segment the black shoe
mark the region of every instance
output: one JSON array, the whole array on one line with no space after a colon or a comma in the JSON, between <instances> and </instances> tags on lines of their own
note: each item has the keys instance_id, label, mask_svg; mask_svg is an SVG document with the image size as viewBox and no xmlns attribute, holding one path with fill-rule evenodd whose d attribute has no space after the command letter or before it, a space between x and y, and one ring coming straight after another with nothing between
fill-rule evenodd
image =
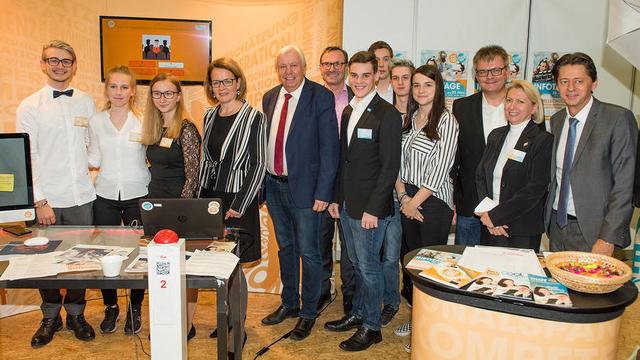
<instances>
[{"instance_id":1,"label":"black shoe","mask_svg":"<svg viewBox=\"0 0 640 360\"><path fill-rule=\"evenodd\" d=\"M384 305L384 306L381 313L381 325L382 327L386 327L392 320L397 313L399 309L394 309L392 306L387 304L388 305Z\"/></svg>"},{"instance_id":2,"label":"black shoe","mask_svg":"<svg viewBox=\"0 0 640 360\"><path fill-rule=\"evenodd\" d=\"M52 340L54 333L62 329L63 325L62 321L59 315L54 318L43 318L40 326L32 337L31 342L31 346L34 348L38 348L48 344Z\"/></svg>"},{"instance_id":3,"label":"black shoe","mask_svg":"<svg viewBox=\"0 0 640 360\"><path fill-rule=\"evenodd\" d=\"M299 318L299 319L290 336L291 339L297 341L302 340L310 335L310 333L315 323L315 319L311 319Z\"/></svg>"},{"instance_id":4,"label":"black shoe","mask_svg":"<svg viewBox=\"0 0 640 360\"><path fill-rule=\"evenodd\" d=\"M317 310L318 312L322 310L331 300L331 294L330 292L321 295L318 301Z\"/></svg>"},{"instance_id":5,"label":"black shoe","mask_svg":"<svg viewBox=\"0 0 640 360\"><path fill-rule=\"evenodd\" d=\"M71 315L67 315L66 324L67 329L73 330L76 338L80 340L87 341L93 340L95 338L95 334L94 330L89 323L87 323L83 314L75 316Z\"/></svg>"},{"instance_id":6,"label":"black shoe","mask_svg":"<svg viewBox=\"0 0 640 360\"><path fill-rule=\"evenodd\" d=\"M326 322L324 326L326 330L337 332L341 332L360 327L363 323L363 320L359 318L354 315L346 316L338 320Z\"/></svg>"},{"instance_id":7,"label":"black shoe","mask_svg":"<svg viewBox=\"0 0 640 360\"><path fill-rule=\"evenodd\" d=\"M112 333L116 331L117 327L117 322L119 319L119 308L117 304L113 306L105 306L105 312L104 318L100 325L100 329L102 333Z\"/></svg>"},{"instance_id":8,"label":"black shoe","mask_svg":"<svg viewBox=\"0 0 640 360\"><path fill-rule=\"evenodd\" d=\"M365 350L371 346L372 344L381 342L382 338L381 331L376 331L372 330L362 327L360 327L353 336L346 340L340 343L340 349L347 351L360 351Z\"/></svg>"},{"instance_id":9,"label":"black shoe","mask_svg":"<svg viewBox=\"0 0 640 360\"><path fill-rule=\"evenodd\" d=\"M264 325L272 325L279 324L287 318L293 318L298 317L299 313L299 308L291 309L287 308L282 305L280 305L276 310L261 320Z\"/></svg>"},{"instance_id":10,"label":"black shoe","mask_svg":"<svg viewBox=\"0 0 640 360\"><path fill-rule=\"evenodd\" d=\"M141 331L141 305L133 305L129 311L127 311L126 320L124 331L126 335L136 334Z\"/></svg>"},{"instance_id":11,"label":"black shoe","mask_svg":"<svg viewBox=\"0 0 640 360\"><path fill-rule=\"evenodd\" d=\"M194 325L192 323L192 325L188 334L187 335L187 341L191 340L193 338L196 336L196 330Z\"/></svg>"}]
</instances>

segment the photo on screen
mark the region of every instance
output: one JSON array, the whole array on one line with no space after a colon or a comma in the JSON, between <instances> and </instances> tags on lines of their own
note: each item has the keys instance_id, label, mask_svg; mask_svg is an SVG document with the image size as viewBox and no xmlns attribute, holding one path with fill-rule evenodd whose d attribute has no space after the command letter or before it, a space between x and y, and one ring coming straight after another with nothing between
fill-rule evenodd
<instances>
[{"instance_id":1,"label":"photo on screen","mask_svg":"<svg viewBox=\"0 0 640 360\"><path fill-rule=\"evenodd\" d=\"M171 58L170 54L171 44L171 36L167 35L151 35L143 34L142 37L143 50L142 53L142 59L149 60L170 60Z\"/></svg>"}]
</instances>

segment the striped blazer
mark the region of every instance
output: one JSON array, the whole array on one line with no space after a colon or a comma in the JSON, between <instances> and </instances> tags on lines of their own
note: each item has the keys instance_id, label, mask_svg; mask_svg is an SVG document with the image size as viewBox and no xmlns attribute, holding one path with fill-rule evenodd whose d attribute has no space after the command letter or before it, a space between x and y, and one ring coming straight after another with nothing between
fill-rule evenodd
<instances>
[{"instance_id":1,"label":"striped blazer","mask_svg":"<svg viewBox=\"0 0 640 360\"><path fill-rule=\"evenodd\" d=\"M265 175L266 167L266 121L263 113L244 103L240 109L222 146L220 159L213 159L209 153L207 144L215 134L211 132L213 122L216 118L220 105L206 110L204 117L204 136L199 176L201 189L204 188L236 194L230 208L244 215L245 210L257 195ZM212 183L212 174L218 174L215 184Z\"/></svg>"}]
</instances>

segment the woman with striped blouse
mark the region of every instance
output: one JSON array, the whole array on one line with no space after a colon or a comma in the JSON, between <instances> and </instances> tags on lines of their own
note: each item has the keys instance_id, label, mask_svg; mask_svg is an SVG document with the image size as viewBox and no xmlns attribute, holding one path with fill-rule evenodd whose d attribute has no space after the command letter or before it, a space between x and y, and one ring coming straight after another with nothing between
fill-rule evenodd
<instances>
[{"instance_id":1,"label":"woman with striped blouse","mask_svg":"<svg viewBox=\"0 0 640 360\"><path fill-rule=\"evenodd\" d=\"M239 228L239 240L240 262L245 264L259 260L261 256L261 247L258 205L258 191L265 175L266 165L266 124L264 114L250 106L244 99L247 87L245 76L237 63L230 58L221 58L213 61L208 67L205 82L205 92L210 103L216 106L207 110L204 116L204 131L203 153L200 169L200 198L221 198L226 223L228 227ZM246 280L242 275L241 291L244 296L241 322L244 320L248 294ZM217 336L215 330L211 337Z\"/></svg>"},{"instance_id":2,"label":"woman with striped blouse","mask_svg":"<svg viewBox=\"0 0 640 360\"><path fill-rule=\"evenodd\" d=\"M453 216L453 185L449 175L454 159L457 147L458 125L453 115L446 109L442 75L435 66L422 65L413 72L411 83L411 95L407 115L404 120L400 174L396 184L396 191L401 206L404 247L405 253L426 246L446 244Z\"/></svg>"}]
</instances>

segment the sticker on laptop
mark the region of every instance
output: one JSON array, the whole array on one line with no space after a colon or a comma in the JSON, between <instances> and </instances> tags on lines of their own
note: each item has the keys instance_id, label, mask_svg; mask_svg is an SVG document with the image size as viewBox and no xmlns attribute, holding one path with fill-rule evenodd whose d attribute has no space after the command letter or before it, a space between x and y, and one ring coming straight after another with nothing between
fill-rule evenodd
<instances>
[{"instance_id":1,"label":"sticker on laptop","mask_svg":"<svg viewBox=\"0 0 640 360\"><path fill-rule=\"evenodd\" d=\"M141 204L141 208L146 211L148 211L152 210L154 206L153 205L151 202L146 201Z\"/></svg>"},{"instance_id":2,"label":"sticker on laptop","mask_svg":"<svg viewBox=\"0 0 640 360\"><path fill-rule=\"evenodd\" d=\"M220 209L220 205L219 203L215 201L211 201L208 205L208 213L213 215L218 214Z\"/></svg>"}]
</instances>

